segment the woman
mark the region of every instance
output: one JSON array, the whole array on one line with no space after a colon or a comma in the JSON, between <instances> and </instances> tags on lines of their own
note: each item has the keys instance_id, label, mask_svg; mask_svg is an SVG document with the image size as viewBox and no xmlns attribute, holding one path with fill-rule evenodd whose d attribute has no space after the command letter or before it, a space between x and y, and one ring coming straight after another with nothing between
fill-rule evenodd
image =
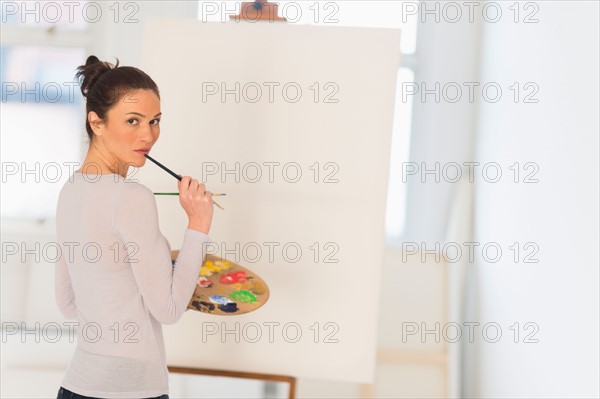
<instances>
[{"instance_id":1,"label":"woman","mask_svg":"<svg viewBox=\"0 0 600 399\"><path fill-rule=\"evenodd\" d=\"M56 301L64 317L78 320L77 346L58 393L58 398L168 398L168 375L161 324L172 324L179 320L193 294L204 254L213 213L212 193L196 180L184 175L178 184L179 200L189 219L182 246L174 266L171 261L171 247L159 229L156 204L152 191L142 184L126 179L129 166L142 167L146 161L144 154L149 152L159 137L161 116L159 91L154 81L142 71L136 68L113 66L91 55L77 73L86 102L86 128L90 141L89 149L81 168L75 172L61 190L57 208L57 236L63 252L56 266Z\"/></svg>"}]
</instances>

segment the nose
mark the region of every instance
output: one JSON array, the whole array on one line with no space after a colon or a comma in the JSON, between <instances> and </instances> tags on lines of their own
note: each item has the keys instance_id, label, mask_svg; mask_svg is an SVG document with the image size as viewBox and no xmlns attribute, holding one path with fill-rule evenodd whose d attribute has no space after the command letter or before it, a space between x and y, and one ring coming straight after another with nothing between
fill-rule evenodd
<instances>
[{"instance_id":1,"label":"nose","mask_svg":"<svg viewBox=\"0 0 600 399\"><path fill-rule=\"evenodd\" d=\"M144 128L140 129L140 141L144 143L145 144L149 144L153 143L154 139L154 135L152 129L152 125L151 127L148 123Z\"/></svg>"}]
</instances>

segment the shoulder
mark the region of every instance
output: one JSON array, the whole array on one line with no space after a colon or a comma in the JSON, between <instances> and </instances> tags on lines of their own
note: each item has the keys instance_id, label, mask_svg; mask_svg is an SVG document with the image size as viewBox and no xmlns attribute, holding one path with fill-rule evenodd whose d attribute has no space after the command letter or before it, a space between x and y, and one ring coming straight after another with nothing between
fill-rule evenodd
<instances>
[{"instance_id":1,"label":"shoulder","mask_svg":"<svg viewBox=\"0 0 600 399\"><path fill-rule=\"evenodd\" d=\"M114 198L112 217L112 222L115 229L126 241L131 239L131 234L135 235L143 231L149 232L154 231L158 228L158 211L155 199L152 191L144 185L136 182L120 182L118 193Z\"/></svg>"},{"instance_id":2,"label":"shoulder","mask_svg":"<svg viewBox=\"0 0 600 399\"><path fill-rule=\"evenodd\" d=\"M123 180L121 184L122 190L121 190L124 195L135 196L143 196L151 198L154 198L153 192L148 187L143 184L133 180Z\"/></svg>"},{"instance_id":3,"label":"shoulder","mask_svg":"<svg viewBox=\"0 0 600 399\"><path fill-rule=\"evenodd\" d=\"M120 184L120 189L117 194L115 199L117 208L124 206L129 207L135 206L140 207L155 207L156 204L153 192L147 186L135 181L122 181Z\"/></svg>"}]
</instances>

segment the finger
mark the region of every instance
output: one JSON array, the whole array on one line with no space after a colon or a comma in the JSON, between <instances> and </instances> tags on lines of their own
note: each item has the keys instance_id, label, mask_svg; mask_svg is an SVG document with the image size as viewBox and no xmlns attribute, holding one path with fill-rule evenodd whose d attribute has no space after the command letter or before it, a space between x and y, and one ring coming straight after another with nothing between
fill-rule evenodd
<instances>
[{"instance_id":1,"label":"finger","mask_svg":"<svg viewBox=\"0 0 600 399\"><path fill-rule=\"evenodd\" d=\"M189 185L189 190L194 192L198 190L198 181L195 179L191 179Z\"/></svg>"},{"instance_id":2,"label":"finger","mask_svg":"<svg viewBox=\"0 0 600 399\"><path fill-rule=\"evenodd\" d=\"M188 176L184 176L181 181L178 182L178 186L179 185L181 189L188 189L188 188L190 184L190 177Z\"/></svg>"}]
</instances>

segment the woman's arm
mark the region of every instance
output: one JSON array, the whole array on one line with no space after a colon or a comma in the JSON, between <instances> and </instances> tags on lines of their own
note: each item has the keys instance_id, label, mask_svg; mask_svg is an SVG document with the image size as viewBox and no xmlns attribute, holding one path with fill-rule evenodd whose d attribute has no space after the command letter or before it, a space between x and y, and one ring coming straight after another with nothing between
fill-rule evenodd
<instances>
[{"instance_id":1,"label":"woman's arm","mask_svg":"<svg viewBox=\"0 0 600 399\"><path fill-rule=\"evenodd\" d=\"M184 235L184 240L174 267L172 264L169 244L159 229L158 216L154 194L144 185L136 183L124 184L123 190L114 207L113 224L129 255L128 259L143 300L152 315L162 324L172 324L179 320L185 311L195 289L199 272L205 252L205 245L209 240L208 234L187 228Z\"/></svg>"},{"instance_id":2,"label":"woman's arm","mask_svg":"<svg viewBox=\"0 0 600 399\"><path fill-rule=\"evenodd\" d=\"M62 315L68 319L77 319L77 310L75 302L75 298L66 261L61 253L60 259L55 263L55 301Z\"/></svg>"}]
</instances>

